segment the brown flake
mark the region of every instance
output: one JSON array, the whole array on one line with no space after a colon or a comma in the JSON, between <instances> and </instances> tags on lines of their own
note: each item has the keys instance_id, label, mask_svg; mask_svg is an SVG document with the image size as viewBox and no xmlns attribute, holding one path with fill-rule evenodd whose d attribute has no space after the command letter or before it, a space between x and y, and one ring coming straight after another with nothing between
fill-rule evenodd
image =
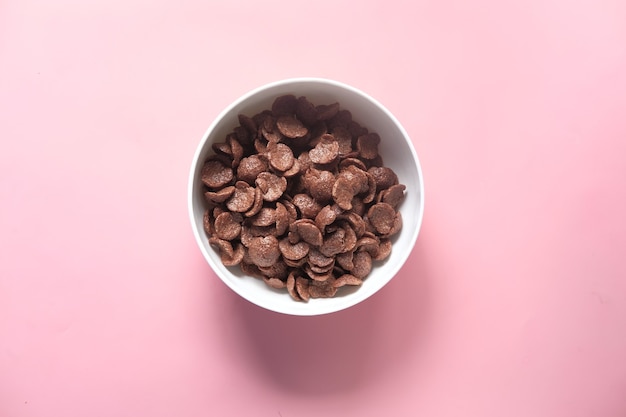
<instances>
[{"instance_id":1,"label":"brown flake","mask_svg":"<svg viewBox=\"0 0 626 417\"><path fill-rule=\"evenodd\" d=\"M295 289L297 294L302 300L306 302L310 299L309 286L309 280L303 277L299 276L295 279Z\"/></svg>"},{"instance_id":2,"label":"brown flake","mask_svg":"<svg viewBox=\"0 0 626 417\"><path fill-rule=\"evenodd\" d=\"M275 209L268 207L263 207L256 215L251 218L251 224L255 226L269 226L275 224L276 220L276 216Z\"/></svg>"},{"instance_id":3,"label":"brown flake","mask_svg":"<svg viewBox=\"0 0 626 417\"><path fill-rule=\"evenodd\" d=\"M244 181L250 184L254 184L256 179L259 174L269 169L267 161L262 157L258 155L252 155L242 159L237 169L237 179Z\"/></svg>"},{"instance_id":4,"label":"brown flake","mask_svg":"<svg viewBox=\"0 0 626 417\"><path fill-rule=\"evenodd\" d=\"M222 239L230 241L238 237L240 233L241 229L242 216L238 213L225 212L217 216L214 224L215 232L216 236Z\"/></svg>"},{"instance_id":5,"label":"brown flake","mask_svg":"<svg viewBox=\"0 0 626 417\"><path fill-rule=\"evenodd\" d=\"M290 243L288 238L284 238L279 241L279 249L281 253L284 258L293 261L298 261L306 257L309 252L309 244L304 241L300 241L294 244Z\"/></svg>"},{"instance_id":6,"label":"brown flake","mask_svg":"<svg viewBox=\"0 0 626 417\"><path fill-rule=\"evenodd\" d=\"M255 237L250 240L248 247L248 253L252 262L259 267L268 267L277 262L281 255L276 237L269 235L271 236L259 237Z\"/></svg>"},{"instance_id":7,"label":"brown flake","mask_svg":"<svg viewBox=\"0 0 626 417\"><path fill-rule=\"evenodd\" d=\"M356 147L361 157L368 160L373 160L379 155L378 150L378 146L380 142L380 138L378 134L374 133L370 133L358 137L356 143Z\"/></svg>"},{"instance_id":8,"label":"brown flake","mask_svg":"<svg viewBox=\"0 0 626 417\"><path fill-rule=\"evenodd\" d=\"M282 196L285 191L287 187L287 181L284 177L280 177L276 175L269 172L261 172L257 177L255 182L257 186L261 191L263 195L263 199L266 201L271 202L278 200Z\"/></svg>"},{"instance_id":9,"label":"brown flake","mask_svg":"<svg viewBox=\"0 0 626 417\"><path fill-rule=\"evenodd\" d=\"M347 271L351 271L354 267L353 260L353 256L354 252L350 251L348 252L344 252L336 255L336 262L342 268Z\"/></svg>"},{"instance_id":10,"label":"brown flake","mask_svg":"<svg viewBox=\"0 0 626 417\"><path fill-rule=\"evenodd\" d=\"M338 288L346 285L353 286L358 286L362 284L363 280L362 279L350 274L344 274L336 279L333 283L334 288Z\"/></svg>"},{"instance_id":11,"label":"brown flake","mask_svg":"<svg viewBox=\"0 0 626 417\"><path fill-rule=\"evenodd\" d=\"M278 118L276 122L276 126L281 134L288 138L297 138L305 136L308 132L307 128L302 122L291 115L283 115Z\"/></svg>"},{"instance_id":12,"label":"brown flake","mask_svg":"<svg viewBox=\"0 0 626 417\"><path fill-rule=\"evenodd\" d=\"M251 217L255 215L260 211L263 206L263 195L260 189L261 188L255 187L254 190L254 201L252 207L246 212L244 214L245 217Z\"/></svg>"},{"instance_id":13,"label":"brown flake","mask_svg":"<svg viewBox=\"0 0 626 417\"><path fill-rule=\"evenodd\" d=\"M398 183L398 179L396 174L391 168L385 167L372 167L367 170L374 177L375 183L376 181L377 192L388 188L393 185Z\"/></svg>"},{"instance_id":14,"label":"brown flake","mask_svg":"<svg viewBox=\"0 0 626 417\"><path fill-rule=\"evenodd\" d=\"M245 128L252 135L256 134L257 130L257 126L256 123L253 118L251 118L244 114L239 114L238 116L238 120L241 126Z\"/></svg>"},{"instance_id":15,"label":"brown flake","mask_svg":"<svg viewBox=\"0 0 626 417\"><path fill-rule=\"evenodd\" d=\"M371 257L368 252L365 251L355 252L353 259L354 268L351 271L352 275L358 278L363 279L371 272L372 266L372 261Z\"/></svg>"},{"instance_id":16,"label":"brown flake","mask_svg":"<svg viewBox=\"0 0 626 417\"><path fill-rule=\"evenodd\" d=\"M270 165L275 169L279 171L287 171L293 166L294 162L294 156L292 151L290 147L283 143L277 143L270 146L268 146L268 157Z\"/></svg>"},{"instance_id":17,"label":"brown flake","mask_svg":"<svg viewBox=\"0 0 626 417\"><path fill-rule=\"evenodd\" d=\"M337 217L337 213L330 204L321 209L319 213L315 216L315 223L319 230L323 233L326 227L331 224L335 221Z\"/></svg>"},{"instance_id":18,"label":"brown flake","mask_svg":"<svg viewBox=\"0 0 626 417\"><path fill-rule=\"evenodd\" d=\"M396 221L396 211L392 206L386 203L377 203L368 210L367 216L369 221L376 231L378 233L384 235L390 233L394 226L394 222Z\"/></svg>"},{"instance_id":19,"label":"brown flake","mask_svg":"<svg viewBox=\"0 0 626 417\"><path fill-rule=\"evenodd\" d=\"M309 151L309 157L312 162L318 164L328 164L334 161L338 157L339 153L339 145L337 141L333 136L328 134L323 134L316 146Z\"/></svg>"},{"instance_id":20,"label":"brown flake","mask_svg":"<svg viewBox=\"0 0 626 417\"><path fill-rule=\"evenodd\" d=\"M319 120L326 120L330 119L335 116L338 112L340 107L338 103L333 103L328 105L320 105L316 106L317 118Z\"/></svg>"},{"instance_id":21,"label":"brown flake","mask_svg":"<svg viewBox=\"0 0 626 417\"><path fill-rule=\"evenodd\" d=\"M232 168L221 161L217 159L209 159L204 165L201 172L201 180L208 188L217 189L223 187L233 180L234 176Z\"/></svg>"},{"instance_id":22,"label":"brown flake","mask_svg":"<svg viewBox=\"0 0 626 417\"><path fill-rule=\"evenodd\" d=\"M243 181L237 181L235 185L235 189L233 193L226 203L226 207L231 211L242 213L246 212L253 206L255 198L255 190L250 185Z\"/></svg>"},{"instance_id":23,"label":"brown flake","mask_svg":"<svg viewBox=\"0 0 626 417\"><path fill-rule=\"evenodd\" d=\"M298 301L302 301L302 299L298 293L297 292L295 287L296 281L295 273L291 272L288 277L286 283L286 287L288 291L288 292L294 300Z\"/></svg>"},{"instance_id":24,"label":"brown flake","mask_svg":"<svg viewBox=\"0 0 626 417\"><path fill-rule=\"evenodd\" d=\"M302 193L296 194L293 198L292 203L297 207L301 214L303 218L314 219L321 209L322 208L318 202L314 198L307 194Z\"/></svg>"},{"instance_id":25,"label":"brown flake","mask_svg":"<svg viewBox=\"0 0 626 417\"><path fill-rule=\"evenodd\" d=\"M391 241L387 238L381 238L380 241L378 253L374 256L372 256L372 259L376 261L381 261L387 258L391 253L392 249L392 245Z\"/></svg>"},{"instance_id":26,"label":"brown flake","mask_svg":"<svg viewBox=\"0 0 626 417\"><path fill-rule=\"evenodd\" d=\"M404 199L404 190L406 189L405 185L401 184L396 184L381 192L381 201L390 204L395 210Z\"/></svg>"},{"instance_id":27,"label":"brown flake","mask_svg":"<svg viewBox=\"0 0 626 417\"><path fill-rule=\"evenodd\" d=\"M211 201L215 203L222 203L228 199L232 195L235 190L235 186L228 186L223 188L216 191L209 191L205 192L205 197L207 201Z\"/></svg>"},{"instance_id":28,"label":"brown flake","mask_svg":"<svg viewBox=\"0 0 626 417\"><path fill-rule=\"evenodd\" d=\"M294 225L296 231L300 238L311 245L318 246L322 244L322 234L313 221L309 219L300 219L295 222Z\"/></svg>"},{"instance_id":29,"label":"brown flake","mask_svg":"<svg viewBox=\"0 0 626 417\"><path fill-rule=\"evenodd\" d=\"M324 285L309 285L309 290L310 298L329 298L334 297L337 291L337 288L333 287L332 284L327 283ZM310 283L313 284L313 282Z\"/></svg>"},{"instance_id":30,"label":"brown flake","mask_svg":"<svg viewBox=\"0 0 626 417\"><path fill-rule=\"evenodd\" d=\"M295 107L295 113L299 120L300 120L306 125L311 126L316 122L317 118L317 112L314 106L306 97L302 96L297 99Z\"/></svg>"},{"instance_id":31,"label":"brown flake","mask_svg":"<svg viewBox=\"0 0 626 417\"><path fill-rule=\"evenodd\" d=\"M271 107L271 111L273 115L277 116L286 115L293 115L296 109L297 100L295 96L289 94L277 97L274 101Z\"/></svg>"},{"instance_id":32,"label":"brown flake","mask_svg":"<svg viewBox=\"0 0 626 417\"><path fill-rule=\"evenodd\" d=\"M271 287L277 289L282 289L286 287L286 282L274 277L272 278L264 277L263 279L266 284Z\"/></svg>"},{"instance_id":33,"label":"brown flake","mask_svg":"<svg viewBox=\"0 0 626 417\"><path fill-rule=\"evenodd\" d=\"M289 218L289 214L284 204L277 202L275 212L276 221L275 219L277 233L279 236L284 234L288 229L290 221Z\"/></svg>"}]
</instances>

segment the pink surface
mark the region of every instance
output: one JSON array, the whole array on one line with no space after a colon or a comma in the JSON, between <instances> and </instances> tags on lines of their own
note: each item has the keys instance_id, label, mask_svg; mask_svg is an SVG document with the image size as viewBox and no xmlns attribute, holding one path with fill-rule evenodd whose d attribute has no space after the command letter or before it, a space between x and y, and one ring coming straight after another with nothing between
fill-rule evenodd
<instances>
[{"instance_id":1,"label":"pink surface","mask_svg":"<svg viewBox=\"0 0 626 417\"><path fill-rule=\"evenodd\" d=\"M626 227L626 4L622 0L349 2L149 1L3 0L0 13L0 417L43 416L447 416L626 417ZM209 123L225 106L247 90L270 81L293 76L323 76L349 83L373 95L394 112L412 137L423 166L426 185L426 214L417 246L401 273L375 297L347 311L316 318L288 317L264 311L238 298L212 273L195 244L186 211L186 181L193 152Z\"/></svg>"}]
</instances>

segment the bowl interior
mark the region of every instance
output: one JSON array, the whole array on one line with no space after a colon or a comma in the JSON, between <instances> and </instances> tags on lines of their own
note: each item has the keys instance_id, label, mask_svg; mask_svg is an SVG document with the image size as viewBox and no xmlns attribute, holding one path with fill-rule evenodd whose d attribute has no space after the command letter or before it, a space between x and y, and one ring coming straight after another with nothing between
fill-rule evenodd
<instances>
[{"instance_id":1,"label":"bowl interior","mask_svg":"<svg viewBox=\"0 0 626 417\"><path fill-rule=\"evenodd\" d=\"M262 87L243 96L222 112L206 132L197 150L191 170L189 189L190 214L195 236L203 254L215 272L234 291L251 302L269 310L292 315L317 315L341 310L356 304L369 297L385 285L398 271L410 254L417 238L423 214L423 182L417 156L408 136L395 117L371 97L347 85L328 80L314 79L295 79L275 83ZM372 271L360 287L340 290L335 297L326 299L313 299L306 303L293 301L286 291L272 289L259 279L244 276L239 267L225 267L220 260L219 253L209 245L208 238L203 229L204 200L200 172L205 159L212 154L211 144L223 140L238 123L238 114L242 113L251 116L270 107L276 97L285 94L303 95L316 105L338 102L341 108L351 111L354 120L381 136L379 150L385 165L393 169L399 177L399 181L407 186L405 199L399 207L403 220L403 229L394 237L391 255L384 262L375 262Z\"/></svg>"}]
</instances>

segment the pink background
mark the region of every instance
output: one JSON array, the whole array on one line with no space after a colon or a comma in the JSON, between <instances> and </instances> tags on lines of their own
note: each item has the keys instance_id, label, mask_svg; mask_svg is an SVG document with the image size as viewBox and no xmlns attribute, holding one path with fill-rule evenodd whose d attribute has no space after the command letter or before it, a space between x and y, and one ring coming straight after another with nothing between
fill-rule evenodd
<instances>
[{"instance_id":1,"label":"pink background","mask_svg":"<svg viewBox=\"0 0 626 417\"><path fill-rule=\"evenodd\" d=\"M2 0L0 8L0 416L428 416L624 417L626 412L626 6L624 0L497 1L294 1ZM212 119L235 98L261 84L292 76L318 76L337 79L369 92L395 113L411 135L423 167L426 185L426 213L416 248L396 278L376 296L350 310L315 318L289 317L262 310L242 300L215 277L196 246L186 211L187 176L195 148Z\"/></svg>"}]
</instances>

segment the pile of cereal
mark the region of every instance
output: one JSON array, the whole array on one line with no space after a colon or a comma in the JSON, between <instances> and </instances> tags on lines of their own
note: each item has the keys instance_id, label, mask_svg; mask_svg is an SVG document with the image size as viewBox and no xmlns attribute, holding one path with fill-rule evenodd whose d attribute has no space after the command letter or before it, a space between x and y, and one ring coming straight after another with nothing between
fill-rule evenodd
<instances>
[{"instance_id":1,"label":"pile of cereal","mask_svg":"<svg viewBox=\"0 0 626 417\"><path fill-rule=\"evenodd\" d=\"M296 301L307 301L311 298L333 297L341 286L359 286L371 271L373 261L382 261L391 254L391 237L402 228L402 218L397 208L404 198L405 186L400 184L393 170L384 166L378 151L380 137L352 120L352 114L337 103L315 106L305 97L285 95L275 99L271 108L253 116L239 114L239 125L221 142L213 144L214 154L205 161L201 174L207 206L204 217L204 228L209 237L210 244L218 249L223 264L227 266L239 265L246 274L263 279L269 286L279 289L285 288Z\"/></svg>"}]
</instances>

